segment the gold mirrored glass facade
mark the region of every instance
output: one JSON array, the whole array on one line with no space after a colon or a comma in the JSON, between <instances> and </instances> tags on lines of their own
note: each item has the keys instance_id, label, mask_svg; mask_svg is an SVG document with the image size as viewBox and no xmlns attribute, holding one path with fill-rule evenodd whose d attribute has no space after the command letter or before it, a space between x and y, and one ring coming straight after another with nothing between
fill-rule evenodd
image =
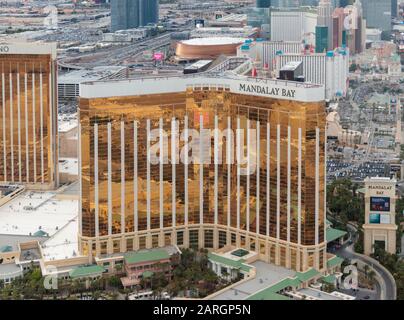
<instances>
[{"instance_id":1,"label":"gold mirrored glass facade","mask_svg":"<svg viewBox=\"0 0 404 320\"><path fill-rule=\"evenodd\" d=\"M23 48L17 45L3 46L3 51L0 55L0 155L0 181L25 184L33 188L44 189L54 188L57 183L57 167L58 163L57 156L57 102L56 79L57 70L56 58L51 51L40 47L40 53L35 54L36 44L32 49L28 43Z\"/></svg>"},{"instance_id":2,"label":"gold mirrored glass facade","mask_svg":"<svg viewBox=\"0 0 404 320\"><path fill-rule=\"evenodd\" d=\"M90 256L100 256L144 248L174 244L185 247L192 246L216 249L226 246L241 247L258 252L263 260L300 271L314 266L319 270L326 268L325 211L325 107L323 102L304 102L249 95L231 92L227 87L201 87L193 86L183 92L101 98L81 98L80 107L82 207L79 244L81 252ZM189 145L177 137L195 129L200 133L200 129L241 130L247 133L241 138L247 147L253 134L257 142L255 151L245 156L255 165L248 175L239 175L241 167L236 161L236 149L229 136L222 136L215 142L215 135L210 136L211 151L205 164L185 163L179 161L181 151L189 156ZM151 149L157 142L167 146L167 154L157 154L168 161L155 164L149 161ZM154 129L163 129L166 135L152 142L148 138ZM215 164L215 152L222 155L222 163ZM178 144L180 152L173 152ZM238 141L236 132L232 141Z\"/></svg>"}]
</instances>

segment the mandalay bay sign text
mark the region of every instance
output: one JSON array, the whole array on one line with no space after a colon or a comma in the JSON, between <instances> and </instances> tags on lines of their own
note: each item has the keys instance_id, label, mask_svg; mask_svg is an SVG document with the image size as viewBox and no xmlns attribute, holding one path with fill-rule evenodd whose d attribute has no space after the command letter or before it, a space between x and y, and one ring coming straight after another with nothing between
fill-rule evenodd
<instances>
[{"instance_id":1,"label":"mandalay bay sign text","mask_svg":"<svg viewBox=\"0 0 404 320\"><path fill-rule=\"evenodd\" d=\"M247 93L255 93L264 95L268 95L278 97L290 98L292 99L296 98L296 90L294 89L283 88L275 87L271 87L266 85L252 84L240 83L239 86L239 91Z\"/></svg>"}]
</instances>

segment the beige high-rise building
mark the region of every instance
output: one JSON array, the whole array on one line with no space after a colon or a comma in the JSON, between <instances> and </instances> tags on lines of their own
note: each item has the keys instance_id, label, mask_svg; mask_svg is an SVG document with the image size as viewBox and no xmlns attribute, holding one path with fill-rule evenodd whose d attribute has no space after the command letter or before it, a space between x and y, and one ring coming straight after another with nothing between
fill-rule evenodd
<instances>
[{"instance_id":1,"label":"beige high-rise building","mask_svg":"<svg viewBox=\"0 0 404 320\"><path fill-rule=\"evenodd\" d=\"M79 246L81 253L100 263L122 260L122 252L171 245L212 249L233 246L258 252L262 260L303 272L312 267L322 271L327 268L325 209L325 134L326 118L323 85L244 77L200 74L191 76L169 77L153 77L134 80L104 81L89 82L82 85L80 104L79 140L81 199L79 234Z\"/></svg>"},{"instance_id":2,"label":"beige high-rise building","mask_svg":"<svg viewBox=\"0 0 404 320\"><path fill-rule=\"evenodd\" d=\"M57 185L58 164L57 105L57 81L56 44L50 43L0 43L0 155L0 182L6 182L23 184L31 188L40 189L51 189Z\"/></svg>"}]
</instances>

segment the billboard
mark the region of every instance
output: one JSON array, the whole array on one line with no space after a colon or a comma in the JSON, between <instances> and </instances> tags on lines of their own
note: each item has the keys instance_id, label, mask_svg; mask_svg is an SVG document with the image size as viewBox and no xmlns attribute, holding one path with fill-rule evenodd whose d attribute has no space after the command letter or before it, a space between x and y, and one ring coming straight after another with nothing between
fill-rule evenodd
<instances>
[{"instance_id":1,"label":"billboard","mask_svg":"<svg viewBox=\"0 0 404 320\"><path fill-rule=\"evenodd\" d=\"M373 213L369 215L369 223L372 224L390 224L390 215L388 214Z\"/></svg>"},{"instance_id":2,"label":"billboard","mask_svg":"<svg viewBox=\"0 0 404 320\"><path fill-rule=\"evenodd\" d=\"M205 23L204 19L195 19L194 24L196 28L199 28L204 27Z\"/></svg>"},{"instance_id":3,"label":"billboard","mask_svg":"<svg viewBox=\"0 0 404 320\"><path fill-rule=\"evenodd\" d=\"M380 224L380 213L374 213L369 215L369 223L372 224Z\"/></svg>"},{"instance_id":4,"label":"billboard","mask_svg":"<svg viewBox=\"0 0 404 320\"><path fill-rule=\"evenodd\" d=\"M164 53L160 52L155 52L153 55L153 60L157 61L161 61L164 60Z\"/></svg>"},{"instance_id":5,"label":"billboard","mask_svg":"<svg viewBox=\"0 0 404 320\"><path fill-rule=\"evenodd\" d=\"M370 197L370 210L373 211L378 211L389 212L390 210L390 198L386 197Z\"/></svg>"}]
</instances>

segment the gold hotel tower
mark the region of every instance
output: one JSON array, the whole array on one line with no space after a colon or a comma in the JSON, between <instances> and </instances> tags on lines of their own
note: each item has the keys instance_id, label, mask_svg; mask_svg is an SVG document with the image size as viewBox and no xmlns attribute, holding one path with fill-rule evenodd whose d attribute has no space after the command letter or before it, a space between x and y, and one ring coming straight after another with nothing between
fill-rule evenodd
<instances>
[{"instance_id":1,"label":"gold hotel tower","mask_svg":"<svg viewBox=\"0 0 404 320\"><path fill-rule=\"evenodd\" d=\"M0 43L0 155L0 181L8 183L19 183L35 189L51 189L57 185L58 148L57 133L57 99L56 76L57 72L56 53L56 45L48 43Z\"/></svg>"},{"instance_id":2,"label":"gold hotel tower","mask_svg":"<svg viewBox=\"0 0 404 320\"><path fill-rule=\"evenodd\" d=\"M81 203L79 231L79 246L81 253L102 262L112 258L122 259L121 253L134 250L175 244L181 247L198 247L217 249L226 246L241 247L258 252L262 260L303 272L312 266L321 271L326 268L325 211L325 133L326 119L323 88L317 85L234 76L197 75L177 77L92 82L82 85L80 104L80 159ZM252 134L257 136L256 151L247 154L247 163L255 163L249 175L239 175L241 163L229 161L236 151L229 139L211 137L210 162L189 163L178 161L180 154L175 151L178 143L185 156L189 154L188 145L177 136L201 129L241 129L247 132L243 137L247 146ZM167 157L171 161L149 162L152 145L157 142L162 146L167 143L167 155L160 151L159 158ZM151 132L157 128L165 130L156 141L151 141ZM223 151L223 163L214 162L219 145Z\"/></svg>"}]
</instances>

